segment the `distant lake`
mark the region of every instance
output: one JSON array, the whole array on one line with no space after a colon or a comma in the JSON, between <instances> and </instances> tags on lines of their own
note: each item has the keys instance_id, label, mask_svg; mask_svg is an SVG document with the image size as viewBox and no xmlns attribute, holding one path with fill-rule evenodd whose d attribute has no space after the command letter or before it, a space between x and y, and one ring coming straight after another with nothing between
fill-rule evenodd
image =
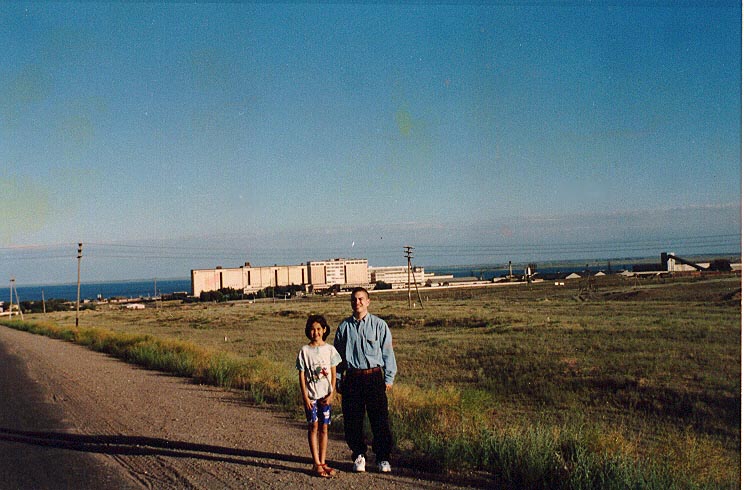
<instances>
[{"instance_id":1,"label":"distant lake","mask_svg":"<svg viewBox=\"0 0 744 490\"><path fill-rule=\"evenodd\" d=\"M118 297L131 298L144 298L184 291L191 293L191 279L171 279L170 280L128 281L89 283L81 283L81 300L94 300L99 297L106 298ZM44 299L58 299L75 300L77 296L77 284L64 284L62 285L27 286L17 286L16 288L20 301L42 301L42 291ZM0 288L0 301L10 301L10 288ZM14 294L13 303L17 302Z\"/></svg>"}]
</instances>

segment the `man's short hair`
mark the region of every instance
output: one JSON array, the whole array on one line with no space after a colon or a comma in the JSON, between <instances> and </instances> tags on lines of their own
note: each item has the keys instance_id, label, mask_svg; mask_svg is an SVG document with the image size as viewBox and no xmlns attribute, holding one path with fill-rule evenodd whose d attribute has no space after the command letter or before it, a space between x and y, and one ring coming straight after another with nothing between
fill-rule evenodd
<instances>
[{"instance_id":1,"label":"man's short hair","mask_svg":"<svg viewBox=\"0 0 744 490\"><path fill-rule=\"evenodd\" d=\"M369 293L366 288L362 287L355 287L351 292L352 299L357 292L361 292L365 293L366 297L369 298Z\"/></svg>"}]
</instances>

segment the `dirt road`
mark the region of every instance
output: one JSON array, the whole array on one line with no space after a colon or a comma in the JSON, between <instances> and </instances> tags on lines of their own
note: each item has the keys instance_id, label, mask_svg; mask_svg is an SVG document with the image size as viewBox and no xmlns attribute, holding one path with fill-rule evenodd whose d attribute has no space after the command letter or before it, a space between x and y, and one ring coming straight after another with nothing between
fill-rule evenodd
<instances>
[{"instance_id":1,"label":"dirt road","mask_svg":"<svg viewBox=\"0 0 744 490\"><path fill-rule=\"evenodd\" d=\"M336 437L329 441L328 459L340 472L332 481L312 476L304 424L282 414L247 403L242 394L194 384L189 381L138 368L76 345L14 330L0 325L0 481L9 488L122 488L203 488L214 489L249 488L325 488L329 489L426 488L462 488L468 485L398 467L393 474L351 474L350 455L343 441Z\"/></svg>"}]
</instances>

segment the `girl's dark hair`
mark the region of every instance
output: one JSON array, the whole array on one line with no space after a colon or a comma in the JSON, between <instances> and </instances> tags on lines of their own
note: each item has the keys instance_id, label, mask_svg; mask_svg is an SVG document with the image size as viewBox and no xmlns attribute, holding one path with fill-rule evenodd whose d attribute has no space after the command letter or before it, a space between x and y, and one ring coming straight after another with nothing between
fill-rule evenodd
<instances>
[{"instance_id":1,"label":"girl's dark hair","mask_svg":"<svg viewBox=\"0 0 744 490\"><path fill-rule=\"evenodd\" d=\"M305 329L305 333L308 338L312 340L310 334L311 329L313 324L316 323L320 324L323 328L323 333L322 337L324 342L328 336L330 332L330 328L326 320L323 315L314 315L309 316L306 323Z\"/></svg>"}]
</instances>

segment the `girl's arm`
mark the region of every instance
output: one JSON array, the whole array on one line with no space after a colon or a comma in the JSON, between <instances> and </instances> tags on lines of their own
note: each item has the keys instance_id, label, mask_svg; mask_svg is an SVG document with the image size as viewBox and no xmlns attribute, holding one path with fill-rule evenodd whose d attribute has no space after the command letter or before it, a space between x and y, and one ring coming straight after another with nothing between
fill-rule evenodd
<instances>
[{"instance_id":1,"label":"girl's arm","mask_svg":"<svg viewBox=\"0 0 744 490\"><path fill-rule=\"evenodd\" d=\"M327 395L326 399L326 403L330 405L331 404L332 404L335 396L336 374L336 366L332 366L331 369L331 392Z\"/></svg>"},{"instance_id":2,"label":"girl's arm","mask_svg":"<svg viewBox=\"0 0 744 490\"><path fill-rule=\"evenodd\" d=\"M304 405L307 410L312 410L312 402L309 397L306 382L305 375L304 371L298 371L299 375L299 381L301 393L303 400Z\"/></svg>"}]
</instances>

